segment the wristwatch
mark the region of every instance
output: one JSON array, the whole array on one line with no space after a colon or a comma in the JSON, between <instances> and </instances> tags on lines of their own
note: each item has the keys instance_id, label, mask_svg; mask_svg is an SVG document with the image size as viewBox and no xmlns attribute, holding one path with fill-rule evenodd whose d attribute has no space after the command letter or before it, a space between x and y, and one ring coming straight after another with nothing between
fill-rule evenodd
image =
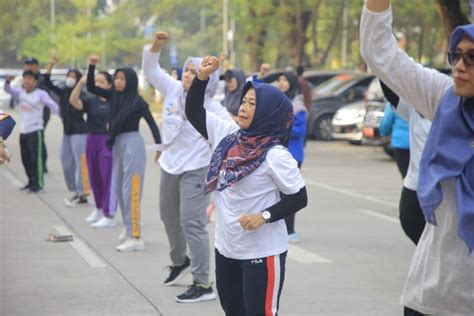
<instances>
[{"instance_id":1,"label":"wristwatch","mask_svg":"<svg viewBox=\"0 0 474 316\"><path fill-rule=\"evenodd\" d=\"M271 218L271 213L267 210L266 210L262 212L262 216L266 223L270 223L269 222Z\"/></svg>"}]
</instances>

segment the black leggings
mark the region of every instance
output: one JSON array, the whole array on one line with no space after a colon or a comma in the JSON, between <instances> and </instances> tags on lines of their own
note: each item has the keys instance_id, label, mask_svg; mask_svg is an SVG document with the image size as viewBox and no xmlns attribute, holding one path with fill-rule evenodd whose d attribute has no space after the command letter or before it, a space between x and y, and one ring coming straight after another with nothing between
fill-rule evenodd
<instances>
[{"instance_id":1,"label":"black leggings","mask_svg":"<svg viewBox=\"0 0 474 316\"><path fill-rule=\"evenodd\" d=\"M277 255L264 258L258 258L246 260L240 260L224 257L216 248L215 252L216 266L216 281L220 302L226 316L239 316L252 315L257 316L274 315L278 315L279 302L284 282L286 257L287 252Z\"/></svg>"},{"instance_id":2,"label":"black leggings","mask_svg":"<svg viewBox=\"0 0 474 316\"><path fill-rule=\"evenodd\" d=\"M405 233L412 241L416 246L423 232L426 223L424 215L420 206L416 191L411 190L403 186L399 205L400 219L401 225Z\"/></svg>"},{"instance_id":3,"label":"black leggings","mask_svg":"<svg viewBox=\"0 0 474 316\"><path fill-rule=\"evenodd\" d=\"M423 314L411 309L410 308L405 306L404 309L404 316L424 316L424 314Z\"/></svg>"},{"instance_id":4,"label":"black leggings","mask_svg":"<svg viewBox=\"0 0 474 316\"><path fill-rule=\"evenodd\" d=\"M406 149L393 148L394 156L394 158L397 164L397 166L402 176L402 178L405 178L408 170L410 158L410 151Z\"/></svg>"}]
</instances>

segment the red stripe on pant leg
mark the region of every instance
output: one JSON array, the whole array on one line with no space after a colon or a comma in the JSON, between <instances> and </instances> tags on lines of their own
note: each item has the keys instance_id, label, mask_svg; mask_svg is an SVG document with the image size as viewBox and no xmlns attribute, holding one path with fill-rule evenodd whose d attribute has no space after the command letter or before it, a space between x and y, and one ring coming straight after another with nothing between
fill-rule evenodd
<instances>
[{"instance_id":1,"label":"red stripe on pant leg","mask_svg":"<svg viewBox=\"0 0 474 316\"><path fill-rule=\"evenodd\" d=\"M274 286L275 275L274 262L274 258L275 257L271 256L266 258L267 272L267 287L266 291L265 310L265 316L271 316L273 315L272 310L273 294Z\"/></svg>"}]
</instances>

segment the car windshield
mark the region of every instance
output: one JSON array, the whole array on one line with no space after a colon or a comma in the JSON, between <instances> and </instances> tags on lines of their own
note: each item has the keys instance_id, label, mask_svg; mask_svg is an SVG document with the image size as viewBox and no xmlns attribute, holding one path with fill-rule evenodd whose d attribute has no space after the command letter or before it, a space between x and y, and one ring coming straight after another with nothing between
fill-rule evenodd
<instances>
[{"instance_id":1,"label":"car windshield","mask_svg":"<svg viewBox=\"0 0 474 316\"><path fill-rule=\"evenodd\" d=\"M317 86L313 90L313 97L317 98L330 96L332 95L336 95L339 90L355 80L353 76L345 74L339 75L334 77L323 83Z\"/></svg>"}]
</instances>

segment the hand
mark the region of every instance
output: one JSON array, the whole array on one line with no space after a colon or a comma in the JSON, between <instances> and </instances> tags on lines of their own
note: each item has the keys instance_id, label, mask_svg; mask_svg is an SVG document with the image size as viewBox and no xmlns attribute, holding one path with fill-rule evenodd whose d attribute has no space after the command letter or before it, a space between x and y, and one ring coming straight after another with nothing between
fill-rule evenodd
<instances>
[{"instance_id":1,"label":"hand","mask_svg":"<svg viewBox=\"0 0 474 316\"><path fill-rule=\"evenodd\" d=\"M84 77L83 75L78 83L82 86L86 85L87 81L87 75L84 75Z\"/></svg>"},{"instance_id":2,"label":"hand","mask_svg":"<svg viewBox=\"0 0 474 316\"><path fill-rule=\"evenodd\" d=\"M15 76L11 75L7 75L5 79L8 83L9 82L15 79Z\"/></svg>"},{"instance_id":3,"label":"hand","mask_svg":"<svg viewBox=\"0 0 474 316\"><path fill-rule=\"evenodd\" d=\"M244 230L255 230L259 228L266 223L265 219L263 218L261 213L256 213L258 214L247 214L240 217L239 221Z\"/></svg>"},{"instance_id":4,"label":"hand","mask_svg":"<svg viewBox=\"0 0 474 316\"><path fill-rule=\"evenodd\" d=\"M150 49L150 52L154 52L156 53L161 51L162 46L164 46L167 42L169 38L169 34L166 32L163 31L159 31L155 33L155 36L154 41Z\"/></svg>"},{"instance_id":5,"label":"hand","mask_svg":"<svg viewBox=\"0 0 474 316\"><path fill-rule=\"evenodd\" d=\"M90 55L89 58L89 64L91 65L95 65L99 63L99 56L97 55Z\"/></svg>"},{"instance_id":6,"label":"hand","mask_svg":"<svg viewBox=\"0 0 474 316\"><path fill-rule=\"evenodd\" d=\"M258 75L259 79L263 79L268 73L271 69L271 66L269 64L265 63L263 63L260 68L259 77Z\"/></svg>"},{"instance_id":7,"label":"hand","mask_svg":"<svg viewBox=\"0 0 474 316\"><path fill-rule=\"evenodd\" d=\"M160 159L161 153L160 151L157 151L155 155L155 163L158 163L159 159Z\"/></svg>"},{"instance_id":8,"label":"hand","mask_svg":"<svg viewBox=\"0 0 474 316\"><path fill-rule=\"evenodd\" d=\"M2 165L6 162L9 162L11 158L11 155L8 151L4 144L0 144L0 165Z\"/></svg>"},{"instance_id":9,"label":"hand","mask_svg":"<svg viewBox=\"0 0 474 316\"><path fill-rule=\"evenodd\" d=\"M198 71L198 78L201 80L207 80L210 75L218 69L220 64L218 58L213 56L207 56L205 57L204 57Z\"/></svg>"},{"instance_id":10,"label":"hand","mask_svg":"<svg viewBox=\"0 0 474 316\"><path fill-rule=\"evenodd\" d=\"M51 54L53 55L50 57L50 65L54 66L55 65L57 64L58 60L56 55L55 54Z\"/></svg>"}]
</instances>

